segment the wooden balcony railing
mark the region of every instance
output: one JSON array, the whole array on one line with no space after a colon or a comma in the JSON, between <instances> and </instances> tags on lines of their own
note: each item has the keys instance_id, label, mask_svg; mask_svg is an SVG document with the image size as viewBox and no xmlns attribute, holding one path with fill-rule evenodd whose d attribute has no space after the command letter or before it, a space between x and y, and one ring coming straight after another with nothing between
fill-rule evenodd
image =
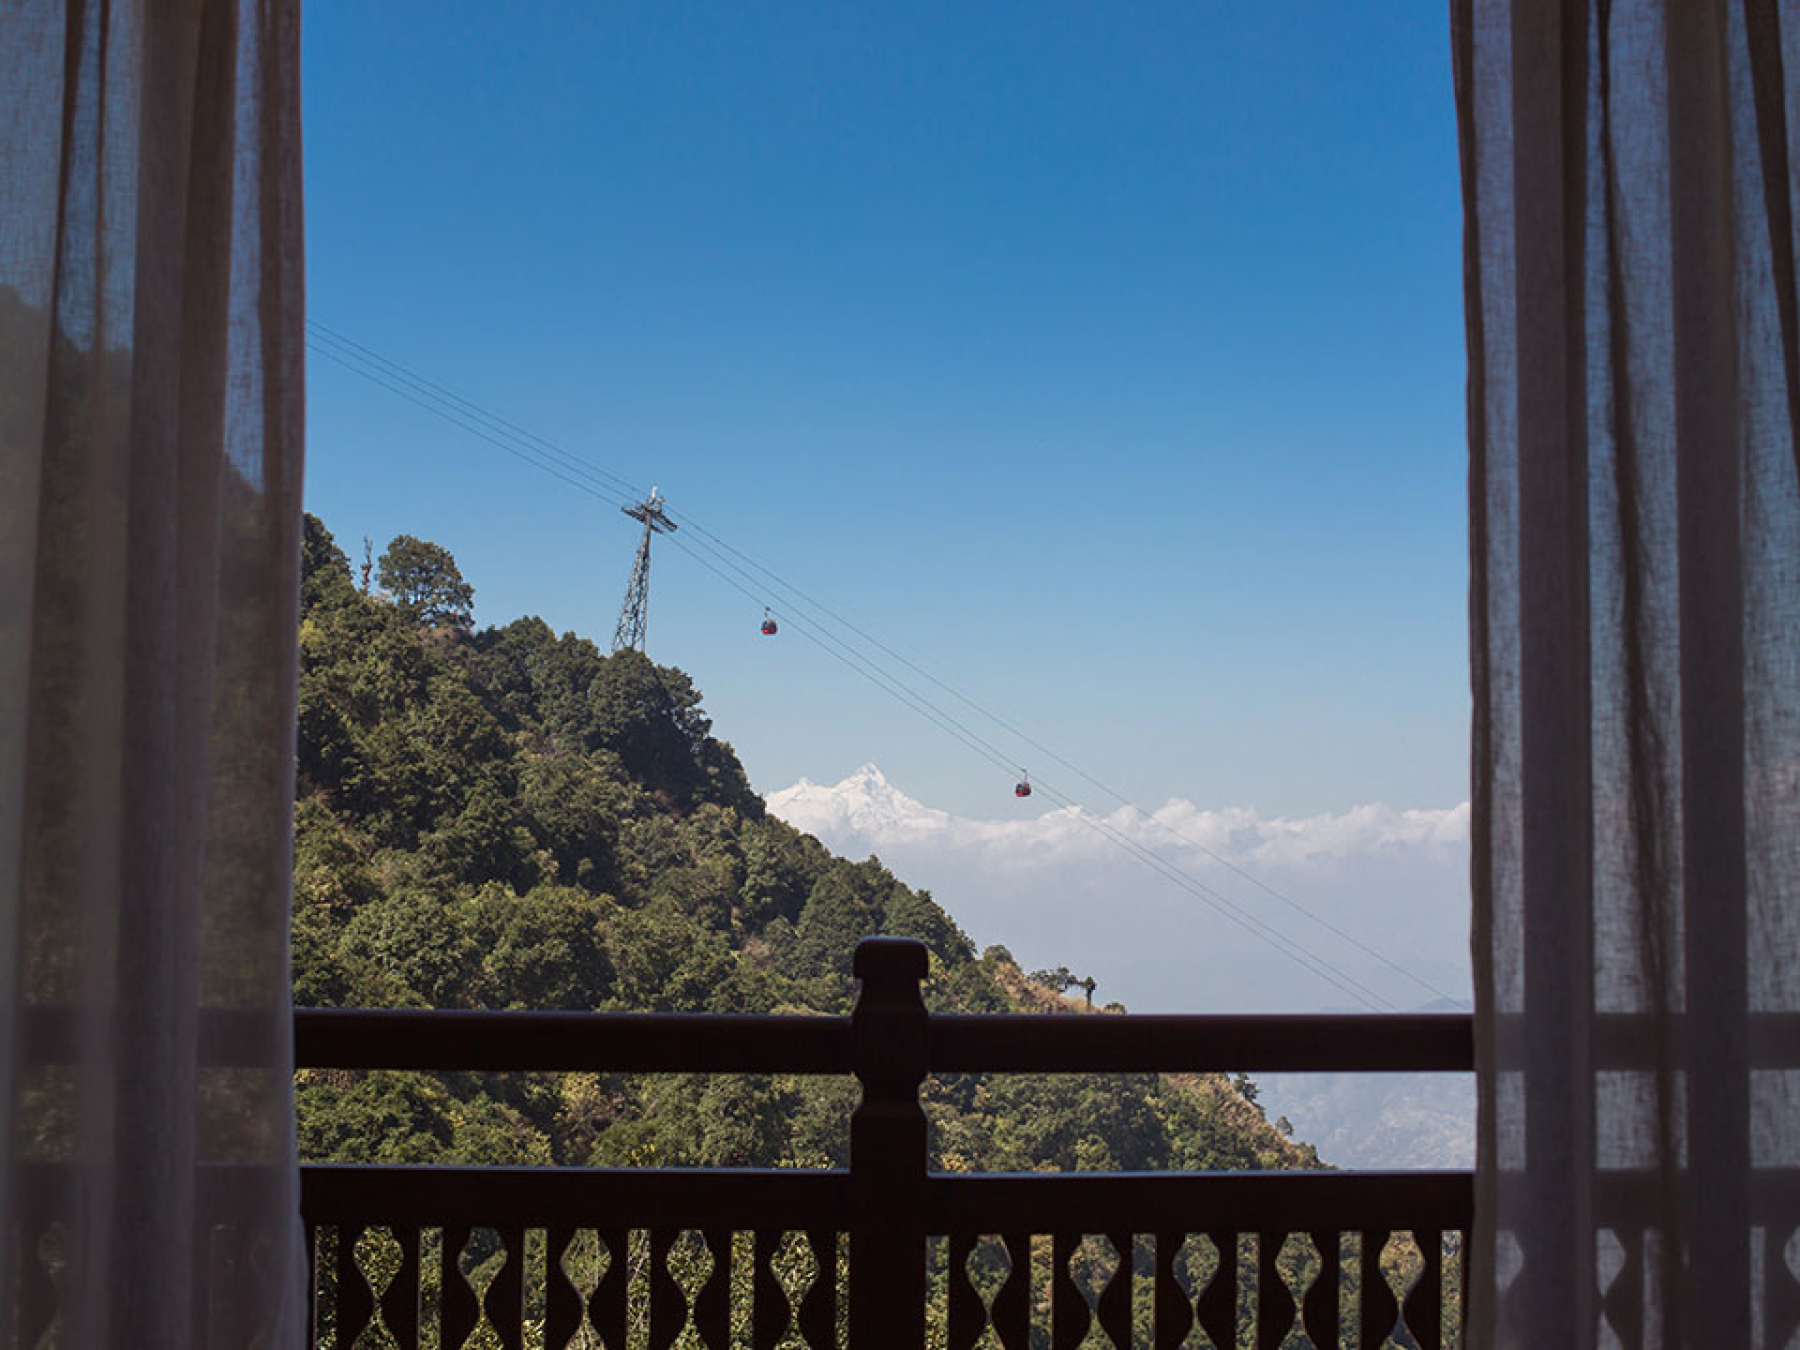
<instances>
[{"instance_id":1,"label":"wooden balcony railing","mask_svg":"<svg viewBox=\"0 0 1800 1350\"><path fill-rule=\"evenodd\" d=\"M1145 1345L1237 1347L1439 1346L1460 1341L1462 1257L1473 1202L1466 1172L932 1175L918 1087L928 1073L1471 1070L1471 1021L1463 1016L1050 1017L930 1015L921 1001L925 948L905 939L869 939L854 954L862 993L851 1017L671 1015L304 1010L296 1013L297 1061L302 1067L356 1069L855 1074L864 1094L852 1117L847 1171L304 1166L303 1211L312 1245L315 1345L461 1348L464 1344L658 1350L681 1345L848 1347Z\"/></svg>"}]
</instances>

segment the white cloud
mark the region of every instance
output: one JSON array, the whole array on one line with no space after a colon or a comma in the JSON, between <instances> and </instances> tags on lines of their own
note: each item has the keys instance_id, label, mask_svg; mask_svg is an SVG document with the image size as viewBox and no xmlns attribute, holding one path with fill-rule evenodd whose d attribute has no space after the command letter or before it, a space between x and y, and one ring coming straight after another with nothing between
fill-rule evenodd
<instances>
[{"instance_id":1,"label":"white cloud","mask_svg":"<svg viewBox=\"0 0 1800 1350\"><path fill-rule=\"evenodd\" d=\"M1227 859L1240 865L1306 866L1322 860L1431 849L1467 853L1469 803L1439 810L1400 810L1384 804L1358 805L1341 813L1299 817L1265 817L1250 807L1207 811L1184 799L1172 799L1148 816L1129 805L1101 815L1075 807L1057 808L1023 819L984 819L953 816L915 801L894 786L870 763L834 786L816 785L806 779L767 798L769 809L782 819L831 843L879 848L930 841L944 848L983 855L993 862L1043 868L1080 857L1109 857L1120 847L1114 835L1187 861Z\"/></svg>"},{"instance_id":2,"label":"white cloud","mask_svg":"<svg viewBox=\"0 0 1800 1350\"><path fill-rule=\"evenodd\" d=\"M1018 819L959 818L908 797L868 764L836 786L801 783L767 798L770 811L851 857L877 853L903 880L928 888L979 945L1003 942L1027 968L1065 964L1098 980L1097 998L1145 1011L1298 1011L1359 1006L1354 997L1219 914L1195 889L1278 931L1393 1005L1410 1009L1433 1002L1439 989L1460 1003L1468 997L1468 804L1412 811L1378 803L1307 817L1271 817L1249 808L1207 810L1175 798L1147 816L1130 807L1090 818L1070 808L1032 812L1024 801ZM1270 1118L1283 1113L1329 1162L1357 1166L1466 1166L1473 1151L1473 1105L1466 1075L1281 1075L1263 1080ZM1159 875L1109 836L1109 830L1168 861L1187 885ZM1399 974L1358 942L1425 982Z\"/></svg>"},{"instance_id":3,"label":"white cloud","mask_svg":"<svg viewBox=\"0 0 1800 1350\"><path fill-rule=\"evenodd\" d=\"M1441 992L1467 998L1468 804L1414 811L1377 803L1308 817L1265 816L1250 807L1207 810L1174 798L1147 816L1130 806L1100 816L1065 807L1003 820L959 817L917 802L867 765L835 786L802 782L768 797L770 811L852 857L876 853L905 880L929 889L979 944L1002 942L1029 966L1067 964L1101 981L1100 995L1146 1010L1289 1010L1360 1006L1354 986L1367 986L1378 1002L1417 1007ZM1300 946L1343 978L1336 985L1219 911L1226 908ZM1162 875L1125 845L1154 854L1175 876Z\"/></svg>"}]
</instances>

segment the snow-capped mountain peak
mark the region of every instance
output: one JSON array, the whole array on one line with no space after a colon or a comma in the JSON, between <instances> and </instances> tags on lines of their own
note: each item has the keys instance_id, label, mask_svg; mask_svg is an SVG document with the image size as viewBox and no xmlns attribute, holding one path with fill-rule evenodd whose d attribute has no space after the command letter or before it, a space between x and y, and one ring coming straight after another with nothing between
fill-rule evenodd
<instances>
[{"instance_id":1,"label":"snow-capped mountain peak","mask_svg":"<svg viewBox=\"0 0 1800 1350\"><path fill-rule=\"evenodd\" d=\"M822 836L835 837L850 833L876 843L892 838L942 830L950 820L945 812L929 808L893 786L875 764L868 763L835 785L818 785L804 778L791 787L768 795L766 802L771 813L799 829Z\"/></svg>"}]
</instances>

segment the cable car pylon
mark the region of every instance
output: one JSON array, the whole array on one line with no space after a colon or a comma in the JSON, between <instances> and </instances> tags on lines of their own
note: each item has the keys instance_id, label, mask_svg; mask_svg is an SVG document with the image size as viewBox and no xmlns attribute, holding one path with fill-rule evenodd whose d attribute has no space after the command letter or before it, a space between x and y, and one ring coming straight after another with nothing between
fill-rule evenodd
<instances>
[{"instance_id":1,"label":"cable car pylon","mask_svg":"<svg viewBox=\"0 0 1800 1350\"><path fill-rule=\"evenodd\" d=\"M654 485L649 497L642 503L620 507L623 513L643 523L643 530L631 577L614 633L612 648L614 653L627 649L643 650L646 636L651 538L654 534L672 532L679 527L665 515L664 500Z\"/></svg>"}]
</instances>

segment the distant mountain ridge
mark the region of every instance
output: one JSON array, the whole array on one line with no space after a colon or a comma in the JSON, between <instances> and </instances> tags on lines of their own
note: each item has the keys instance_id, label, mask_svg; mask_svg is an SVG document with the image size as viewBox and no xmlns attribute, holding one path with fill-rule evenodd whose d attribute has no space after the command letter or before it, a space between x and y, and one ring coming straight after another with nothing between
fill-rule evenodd
<instances>
[{"instance_id":1,"label":"distant mountain ridge","mask_svg":"<svg viewBox=\"0 0 1800 1350\"><path fill-rule=\"evenodd\" d=\"M1474 1165L1476 1106L1473 1074L1311 1074L1269 1075L1259 1081L1260 1101L1269 1113L1286 1117L1301 1136L1316 1144L1322 1158L1335 1166L1366 1169L1424 1168L1468 1169Z\"/></svg>"}]
</instances>

